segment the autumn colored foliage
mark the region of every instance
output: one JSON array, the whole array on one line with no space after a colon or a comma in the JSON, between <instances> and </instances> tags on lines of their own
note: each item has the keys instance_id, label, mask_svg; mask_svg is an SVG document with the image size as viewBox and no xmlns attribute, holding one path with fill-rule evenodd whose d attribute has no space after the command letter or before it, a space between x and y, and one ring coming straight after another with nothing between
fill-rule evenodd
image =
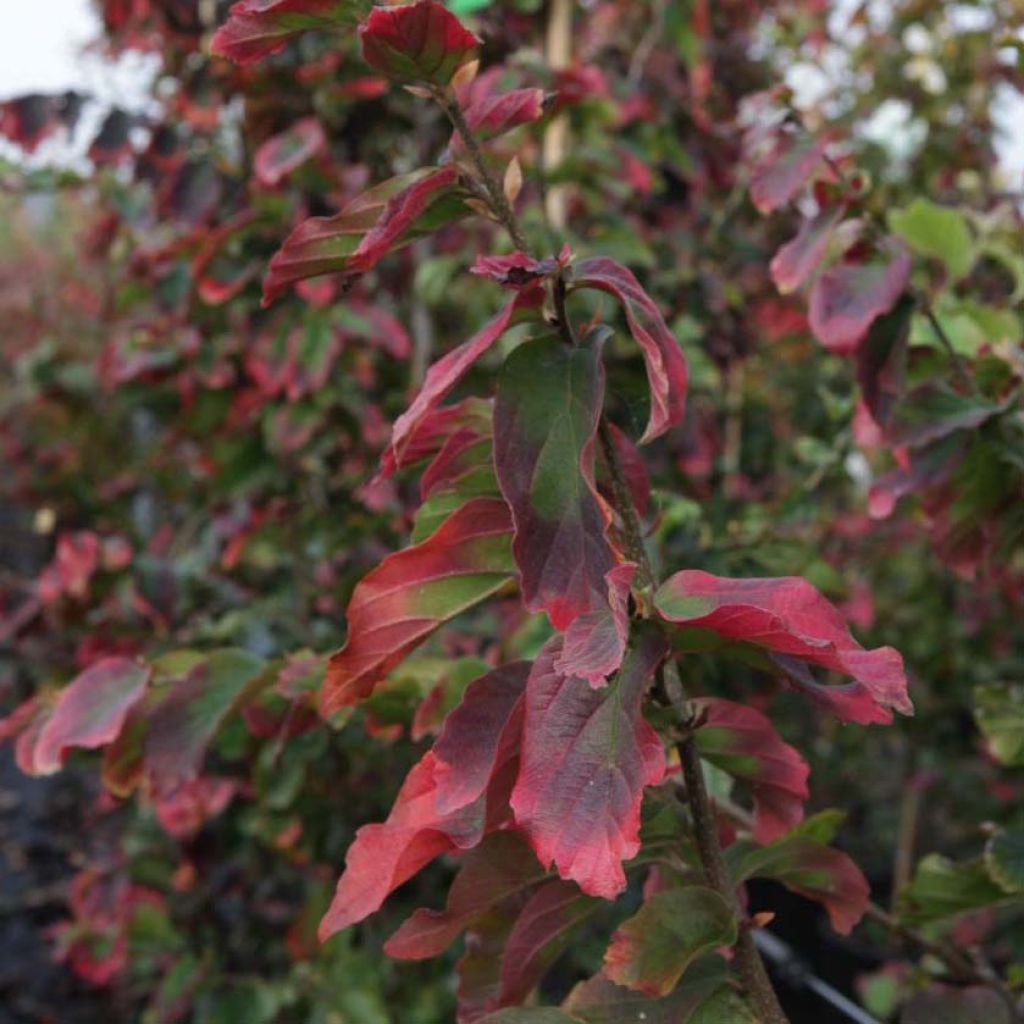
<instances>
[{"instance_id":1,"label":"autumn colored foliage","mask_svg":"<svg viewBox=\"0 0 1024 1024\"><path fill-rule=\"evenodd\" d=\"M988 4L984 29L961 25L954 4L855 5L845 19L810 0L764 4L601 0L574 10L568 64L557 56L560 0L548 4L338 0L105 0L105 47L155 53L161 70L147 113L107 112L82 175L4 166L16 193L47 192L75 227L61 249L31 229L20 205L0 268L11 396L0 408L0 441L12 471L2 490L33 550L15 553L0 612L10 710L0 730L27 776L77 769L94 781L103 840L88 847L53 935L56 953L91 984L119 989L145 1021L273 1021L776 1024L813 1020L791 989L808 967L778 966L779 934L815 965L819 943L863 957L849 992L881 1020L1013 1023L1024 1019L1024 823L1020 817L1024 662L1024 359L1021 195L1000 185L991 117L1002 91L1024 85L1013 5ZM926 134L898 163L866 129L873 105L891 96L893 68L932 53L944 88L918 84L907 106ZM78 98L33 96L6 103L0 130L28 154L74 122ZM845 56L851 80L816 105L785 74L797 50L806 64ZM787 928L791 895L821 906L809 930Z\"/></svg>"}]
</instances>

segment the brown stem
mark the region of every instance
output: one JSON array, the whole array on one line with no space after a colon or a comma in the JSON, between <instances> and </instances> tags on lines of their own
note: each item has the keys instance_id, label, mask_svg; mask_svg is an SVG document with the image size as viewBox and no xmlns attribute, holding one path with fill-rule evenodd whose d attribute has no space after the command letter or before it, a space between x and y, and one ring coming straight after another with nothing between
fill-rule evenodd
<instances>
[{"instance_id":1,"label":"brown stem","mask_svg":"<svg viewBox=\"0 0 1024 1024\"><path fill-rule=\"evenodd\" d=\"M962 384L970 390L974 390L974 382L969 373L960 354L956 350L951 340L929 304L920 298L918 304L944 349L945 349Z\"/></svg>"},{"instance_id":2,"label":"brown stem","mask_svg":"<svg viewBox=\"0 0 1024 1024\"><path fill-rule=\"evenodd\" d=\"M488 166L478 141L470 128L456 98L439 97L439 102L464 144L474 167L486 191L491 208L508 232L517 250L526 252L526 244L524 236L514 212L505 195L504 190Z\"/></svg>"},{"instance_id":3,"label":"brown stem","mask_svg":"<svg viewBox=\"0 0 1024 1024\"><path fill-rule=\"evenodd\" d=\"M699 753L693 733L689 731L677 745L698 852L707 883L722 897L741 923L736 949L736 967L759 1020L765 1024L788 1024L788 1019L779 1002L749 928L743 918L723 854L714 813L705 782ZM674 705L687 717L685 691L676 664L671 660L665 667L664 676L667 691Z\"/></svg>"},{"instance_id":4,"label":"brown stem","mask_svg":"<svg viewBox=\"0 0 1024 1024\"><path fill-rule=\"evenodd\" d=\"M788 1024L751 933L744 921L723 855L714 814L705 783L699 753L691 727L692 715L683 682L676 663L670 659L663 668L661 677L668 698L686 728L686 733L677 746L686 786L686 794L699 856L707 883L722 897L740 922L740 933L736 948L736 966L743 984L763 1024ZM603 419L599 428L599 438L611 479L614 503L621 519L627 556L638 565L638 591L652 594L658 582L644 547L639 519L617 456L608 424Z\"/></svg>"}]
</instances>

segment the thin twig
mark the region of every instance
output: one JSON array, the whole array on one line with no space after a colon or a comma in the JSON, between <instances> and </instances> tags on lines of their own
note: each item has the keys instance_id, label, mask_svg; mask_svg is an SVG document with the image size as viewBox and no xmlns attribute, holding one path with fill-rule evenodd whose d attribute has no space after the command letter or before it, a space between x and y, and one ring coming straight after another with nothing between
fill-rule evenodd
<instances>
[{"instance_id":1,"label":"thin twig","mask_svg":"<svg viewBox=\"0 0 1024 1024\"><path fill-rule=\"evenodd\" d=\"M525 239L514 212L505 195L504 190L488 166L478 141L469 126L457 100L439 96L438 101L465 145L471 161L487 193L487 197L493 212L507 230L517 250L526 252Z\"/></svg>"}]
</instances>

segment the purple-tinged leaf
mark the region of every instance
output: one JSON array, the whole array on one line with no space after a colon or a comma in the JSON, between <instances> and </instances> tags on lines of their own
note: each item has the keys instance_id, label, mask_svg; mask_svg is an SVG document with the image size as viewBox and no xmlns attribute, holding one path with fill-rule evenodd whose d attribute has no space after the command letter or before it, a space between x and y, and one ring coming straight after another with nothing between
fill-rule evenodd
<instances>
[{"instance_id":1,"label":"purple-tinged leaf","mask_svg":"<svg viewBox=\"0 0 1024 1024\"><path fill-rule=\"evenodd\" d=\"M309 278L335 273L349 279L369 271L388 253L465 215L468 211L458 184L458 170L453 165L439 169L418 171L389 180L360 195L335 216L308 218L293 230L271 261L264 284L263 305L269 305L295 283Z\"/></svg>"},{"instance_id":2,"label":"purple-tinged leaf","mask_svg":"<svg viewBox=\"0 0 1024 1024\"><path fill-rule=\"evenodd\" d=\"M888 259L867 262L859 255L852 255L817 278L811 291L809 310L809 324L815 336L825 348L836 354L847 355L856 351L876 318L892 309L906 288L911 270L911 260L907 247L895 240L890 240Z\"/></svg>"},{"instance_id":3,"label":"purple-tinged leaf","mask_svg":"<svg viewBox=\"0 0 1024 1024\"><path fill-rule=\"evenodd\" d=\"M470 104L464 111L466 122L479 142L486 141L500 136L516 128L540 119L545 112L544 95L542 89L526 88L498 94L488 94ZM449 146L449 153L456 156L464 150L461 136L455 131Z\"/></svg>"},{"instance_id":4,"label":"purple-tinged leaf","mask_svg":"<svg viewBox=\"0 0 1024 1024\"><path fill-rule=\"evenodd\" d=\"M826 147L825 143L805 134L797 135L785 134L780 136L771 152L757 163L751 175L750 194L755 207L762 213L769 213L791 201L798 193L810 183L821 165Z\"/></svg>"},{"instance_id":5,"label":"purple-tinged leaf","mask_svg":"<svg viewBox=\"0 0 1024 1024\"><path fill-rule=\"evenodd\" d=\"M253 163L253 169L259 184L273 188L292 172L312 158L326 151L327 140L318 118L308 117L297 122L285 131L274 136L262 144L256 152Z\"/></svg>"},{"instance_id":6,"label":"purple-tinged leaf","mask_svg":"<svg viewBox=\"0 0 1024 1024\"><path fill-rule=\"evenodd\" d=\"M569 347L554 338L525 342L507 359L499 384L494 416L494 461L501 490L511 510L515 531L513 551L520 574L524 604L532 612L546 612L555 628L563 631L581 615L607 607L608 575L618 561L607 536L607 515L594 483L595 442L604 398L604 371L599 347Z\"/></svg>"},{"instance_id":7,"label":"purple-tinged leaf","mask_svg":"<svg viewBox=\"0 0 1024 1024\"><path fill-rule=\"evenodd\" d=\"M605 577L608 593L606 602L576 618L566 630L561 654L555 667L558 672L586 679L594 687L604 686L607 677L622 663L629 631L629 601L631 584L637 567L632 563L624 563L610 570Z\"/></svg>"},{"instance_id":8,"label":"purple-tinged leaf","mask_svg":"<svg viewBox=\"0 0 1024 1024\"><path fill-rule=\"evenodd\" d=\"M459 19L437 0L417 0L413 4L391 7L375 7L359 30L364 58L371 67L397 81L423 83L439 87L447 86L458 69L473 58L481 41L461 23Z\"/></svg>"},{"instance_id":9,"label":"purple-tinged leaf","mask_svg":"<svg viewBox=\"0 0 1024 1024\"><path fill-rule=\"evenodd\" d=\"M33 766L35 774L57 773L71 749L94 749L110 743L120 734L130 711L145 695L150 673L147 668L128 658L107 658L97 663L79 675L61 692L51 713L41 729L34 749Z\"/></svg>"},{"instance_id":10,"label":"purple-tinged leaf","mask_svg":"<svg viewBox=\"0 0 1024 1024\"><path fill-rule=\"evenodd\" d=\"M476 919L511 896L529 889L543 880L546 874L523 837L515 831L500 831L486 838L479 847L467 853L462 859L459 871L449 890L444 911L420 909L410 916L387 942L383 948L390 957L403 960L421 960L439 955Z\"/></svg>"},{"instance_id":11,"label":"purple-tinged leaf","mask_svg":"<svg viewBox=\"0 0 1024 1024\"><path fill-rule=\"evenodd\" d=\"M645 720L640 709L647 684L668 650L662 636L644 632L628 655L616 679L601 691L593 688L583 679L563 676L554 667L561 654L562 637L551 639L534 663L527 686L521 768L511 800L517 826L524 830L543 865L554 864L562 878L575 880L586 893L612 899L626 887L622 863L639 852L640 808L644 787L661 781L665 770L664 750L656 732Z\"/></svg>"},{"instance_id":12,"label":"purple-tinged leaf","mask_svg":"<svg viewBox=\"0 0 1024 1024\"><path fill-rule=\"evenodd\" d=\"M870 896L870 888L863 874L850 857L841 851L798 834L762 847L740 840L726 850L726 860L736 884L755 877L776 880L793 892L824 904L834 929L842 935L849 934L865 914Z\"/></svg>"},{"instance_id":13,"label":"purple-tinged leaf","mask_svg":"<svg viewBox=\"0 0 1024 1024\"><path fill-rule=\"evenodd\" d=\"M595 910L598 904L593 898L582 895L574 883L555 880L541 886L531 897L520 913L506 942L502 961L500 994L497 1006L517 1006L526 999L568 945L571 930Z\"/></svg>"},{"instance_id":14,"label":"purple-tinged leaf","mask_svg":"<svg viewBox=\"0 0 1024 1024\"><path fill-rule=\"evenodd\" d=\"M321 941L377 911L391 892L441 853L472 848L508 817L508 791L517 758L522 722L522 698L530 665L520 662L500 668L470 683L459 706L447 718L436 744L410 772L385 823L362 826L347 854L345 870L338 883L332 904L319 927Z\"/></svg>"},{"instance_id":15,"label":"purple-tinged leaf","mask_svg":"<svg viewBox=\"0 0 1024 1024\"><path fill-rule=\"evenodd\" d=\"M573 289L597 289L612 295L622 304L633 337L640 346L645 362L651 395L651 414L641 444L652 440L681 422L684 414L688 380L688 368L680 346L669 330L659 309L629 269L604 256L582 261L576 266L572 276Z\"/></svg>"},{"instance_id":16,"label":"purple-tinged leaf","mask_svg":"<svg viewBox=\"0 0 1024 1024\"><path fill-rule=\"evenodd\" d=\"M866 651L851 635L840 612L807 581L797 577L734 579L714 576L704 571L680 571L663 584L655 596L655 605L664 620L681 625L709 630L728 639L742 641L852 676L867 689L880 706L912 715L902 657L891 647Z\"/></svg>"},{"instance_id":17,"label":"purple-tinged leaf","mask_svg":"<svg viewBox=\"0 0 1024 1024\"><path fill-rule=\"evenodd\" d=\"M475 363L507 330L518 312L530 313L538 308L542 300L542 290L531 288L519 294L511 301L473 337L449 352L429 368L422 386L410 406L395 422L392 438L392 457L398 464L406 460L405 450L425 419L459 382Z\"/></svg>"},{"instance_id":18,"label":"purple-tinged leaf","mask_svg":"<svg viewBox=\"0 0 1024 1024\"><path fill-rule=\"evenodd\" d=\"M295 35L311 29L327 29L353 26L371 6L369 0L240 0L231 7L228 19L216 32L211 43L211 52L240 64L253 63L282 50Z\"/></svg>"},{"instance_id":19,"label":"purple-tinged leaf","mask_svg":"<svg viewBox=\"0 0 1024 1024\"><path fill-rule=\"evenodd\" d=\"M840 205L833 207L823 207L815 217L805 219L797 235L778 250L772 260L770 267L772 278L780 293L787 294L796 290L819 268L827 252L835 229L842 219L846 207Z\"/></svg>"},{"instance_id":20,"label":"purple-tinged leaf","mask_svg":"<svg viewBox=\"0 0 1024 1024\"><path fill-rule=\"evenodd\" d=\"M754 801L754 840L763 844L772 842L800 823L804 814L804 805L809 796L807 784L810 768L798 751L783 741L769 718L754 708L718 698L704 698L692 702L703 722L695 736L701 756L719 768L751 785Z\"/></svg>"},{"instance_id":21,"label":"purple-tinged leaf","mask_svg":"<svg viewBox=\"0 0 1024 1024\"><path fill-rule=\"evenodd\" d=\"M370 695L380 681L434 630L447 621L495 593L511 579L515 569L511 556L511 523L506 504L498 499L473 499L450 516L438 530L422 543L389 556L357 585L347 610L348 634L345 646L331 658L321 700L322 713L329 715Z\"/></svg>"}]
</instances>

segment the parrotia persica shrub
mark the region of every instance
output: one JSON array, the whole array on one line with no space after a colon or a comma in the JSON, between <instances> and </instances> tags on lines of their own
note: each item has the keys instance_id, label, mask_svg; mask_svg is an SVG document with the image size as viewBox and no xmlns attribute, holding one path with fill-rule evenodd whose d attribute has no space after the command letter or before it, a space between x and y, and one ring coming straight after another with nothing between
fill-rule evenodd
<instances>
[{"instance_id":1,"label":"parrotia persica shrub","mask_svg":"<svg viewBox=\"0 0 1024 1024\"><path fill-rule=\"evenodd\" d=\"M15 551L0 622L8 690L26 697L0 725L24 773L46 775L97 750L102 789L55 945L83 979L119 988L145 1021L232 1021L777 1024L788 1019L760 955L782 890L747 882L766 879L824 907L831 930L863 952L858 997L880 1020L1000 1024L1022 1021L1024 671L1024 370L1020 193L999 191L992 101L1023 82L1014 3L854 5L836 30L823 3L443 3L427 0L373 7L361 0L105 0L105 45L159 55L151 109L110 112L88 150L96 170L86 177L5 167L12 190L59 192L60 217L42 234L11 204L0 295L9 327L0 432L12 518L36 546ZM26 151L76 122L82 98L29 96L5 104L0 125ZM782 85L787 63L845 60L834 94L812 106ZM910 120L894 156L864 127L883 99L905 98Z\"/></svg>"}]
</instances>

